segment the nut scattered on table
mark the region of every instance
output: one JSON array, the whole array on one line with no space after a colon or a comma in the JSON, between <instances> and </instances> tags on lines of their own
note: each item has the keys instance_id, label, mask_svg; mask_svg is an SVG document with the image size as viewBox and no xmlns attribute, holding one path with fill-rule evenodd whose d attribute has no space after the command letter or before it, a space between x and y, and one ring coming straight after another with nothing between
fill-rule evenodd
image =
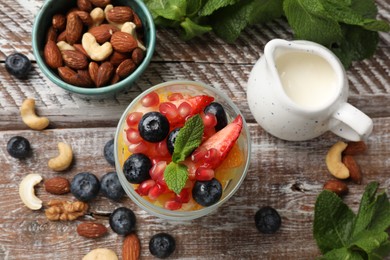
<instances>
[{"instance_id":1,"label":"nut scattered on table","mask_svg":"<svg viewBox=\"0 0 390 260\"><path fill-rule=\"evenodd\" d=\"M80 223L77 227L77 233L81 236L88 238L98 238L103 236L107 233L107 229L103 224L91 222L82 222L84 223Z\"/></svg>"},{"instance_id":2,"label":"nut scattered on table","mask_svg":"<svg viewBox=\"0 0 390 260\"><path fill-rule=\"evenodd\" d=\"M41 182L43 177L38 174L34 174L32 173L25 176L19 185L19 194L22 201L27 207L33 210L39 210L42 206L42 202L35 194L34 186Z\"/></svg>"},{"instance_id":3,"label":"nut scattered on table","mask_svg":"<svg viewBox=\"0 0 390 260\"><path fill-rule=\"evenodd\" d=\"M347 185L343 182L339 180L330 180L326 182L323 187L324 190L328 190L333 192L337 194L338 196L342 196L347 194L349 190Z\"/></svg>"},{"instance_id":4,"label":"nut scattered on table","mask_svg":"<svg viewBox=\"0 0 390 260\"><path fill-rule=\"evenodd\" d=\"M360 168L353 156L349 155L344 155L342 159L343 164L348 168L350 174L350 178L353 182L357 184L361 184L362 178Z\"/></svg>"},{"instance_id":5,"label":"nut scattered on table","mask_svg":"<svg viewBox=\"0 0 390 260\"><path fill-rule=\"evenodd\" d=\"M60 177L55 177L48 179L44 182L45 190L50 193L52 194L59 195L65 194L70 192L70 183L66 178Z\"/></svg>"},{"instance_id":6,"label":"nut scattered on table","mask_svg":"<svg viewBox=\"0 0 390 260\"><path fill-rule=\"evenodd\" d=\"M42 130L46 128L49 124L49 119L45 117L40 117L36 115L35 108L35 100L32 98L28 98L23 101L20 111L21 117L24 123L29 127L34 130Z\"/></svg>"},{"instance_id":7,"label":"nut scattered on table","mask_svg":"<svg viewBox=\"0 0 390 260\"><path fill-rule=\"evenodd\" d=\"M88 209L88 204L80 201L71 202L71 201L52 200L48 202L48 204L49 208L45 210L45 214L48 220L56 221L59 220L65 221L67 220L71 221L77 219L77 218L85 215Z\"/></svg>"},{"instance_id":8,"label":"nut scattered on table","mask_svg":"<svg viewBox=\"0 0 390 260\"><path fill-rule=\"evenodd\" d=\"M122 260L138 260L140 256L140 242L138 236L134 233L129 234L131 235L126 236L123 242L122 251Z\"/></svg>"},{"instance_id":9,"label":"nut scattered on table","mask_svg":"<svg viewBox=\"0 0 390 260\"><path fill-rule=\"evenodd\" d=\"M347 145L347 143L340 141L339 141L333 145L329 150L326 156L326 164L329 171L333 176L339 179L347 179L350 175L348 168L343 164L342 159L342 152L346 149Z\"/></svg>"},{"instance_id":10,"label":"nut scattered on table","mask_svg":"<svg viewBox=\"0 0 390 260\"><path fill-rule=\"evenodd\" d=\"M363 141L360 141L356 142L348 142L347 145L346 149L343 151L343 155L356 155L364 153L367 149L367 146L365 142Z\"/></svg>"},{"instance_id":11,"label":"nut scattered on table","mask_svg":"<svg viewBox=\"0 0 390 260\"><path fill-rule=\"evenodd\" d=\"M59 155L55 157L50 159L48 162L48 167L51 169L55 171L63 171L67 169L70 165L72 163L73 157L73 153L72 149L70 145L59 141L58 145Z\"/></svg>"},{"instance_id":12,"label":"nut scattered on table","mask_svg":"<svg viewBox=\"0 0 390 260\"><path fill-rule=\"evenodd\" d=\"M82 260L118 260L118 258L115 252L112 250L105 248L96 248L91 251L82 258Z\"/></svg>"}]
</instances>

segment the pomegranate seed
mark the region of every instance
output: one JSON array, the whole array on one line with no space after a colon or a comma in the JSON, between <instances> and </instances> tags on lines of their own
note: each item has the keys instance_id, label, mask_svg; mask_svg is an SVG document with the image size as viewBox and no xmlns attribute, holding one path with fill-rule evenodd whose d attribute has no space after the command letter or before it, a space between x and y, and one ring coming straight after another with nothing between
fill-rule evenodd
<instances>
[{"instance_id":1,"label":"pomegranate seed","mask_svg":"<svg viewBox=\"0 0 390 260\"><path fill-rule=\"evenodd\" d=\"M143 141L140 142L135 144L130 144L128 147L129 152L134 153L145 153L148 149L148 148L147 144Z\"/></svg>"},{"instance_id":2,"label":"pomegranate seed","mask_svg":"<svg viewBox=\"0 0 390 260\"><path fill-rule=\"evenodd\" d=\"M138 126L138 124L141 119L143 115L143 113L139 112L133 112L129 114L126 119L126 122L128 126Z\"/></svg>"},{"instance_id":3,"label":"pomegranate seed","mask_svg":"<svg viewBox=\"0 0 390 260\"><path fill-rule=\"evenodd\" d=\"M184 102L180 104L178 108L179 113L182 118L187 118L192 112L192 108L190 104L186 102Z\"/></svg>"},{"instance_id":4,"label":"pomegranate seed","mask_svg":"<svg viewBox=\"0 0 390 260\"><path fill-rule=\"evenodd\" d=\"M160 113L167 117L168 121L172 124L177 123L183 120L181 117L177 108L173 103L169 102L164 102L160 104L159 109Z\"/></svg>"},{"instance_id":5,"label":"pomegranate seed","mask_svg":"<svg viewBox=\"0 0 390 260\"><path fill-rule=\"evenodd\" d=\"M152 166L152 167L149 172L150 175L152 179L156 181L161 178L161 175L163 178L163 174L165 169L167 165L167 162L165 161L161 161Z\"/></svg>"},{"instance_id":6,"label":"pomegranate seed","mask_svg":"<svg viewBox=\"0 0 390 260\"><path fill-rule=\"evenodd\" d=\"M150 179L148 180L146 180L141 183L136 190L136 191L139 195L144 196L148 195L150 189L154 186L155 186L156 182L154 180Z\"/></svg>"},{"instance_id":7,"label":"pomegranate seed","mask_svg":"<svg viewBox=\"0 0 390 260\"><path fill-rule=\"evenodd\" d=\"M180 193L181 194L176 194L175 199L175 201L182 203L188 203L191 197L190 194L190 190L188 189L182 189Z\"/></svg>"},{"instance_id":8,"label":"pomegranate seed","mask_svg":"<svg viewBox=\"0 0 390 260\"><path fill-rule=\"evenodd\" d=\"M198 162L203 161L208 152L209 151L205 148L203 147L199 147L201 148L197 148L192 154L191 157L191 161L196 162L194 163Z\"/></svg>"},{"instance_id":9,"label":"pomegranate seed","mask_svg":"<svg viewBox=\"0 0 390 260\"><path fill-rule=\"evenodd\" d=\"M214 170L208 168L200 167L196 170L196 180L203 181L208 181L214 178Z\"/></svg>"},{"instance_id":10,"label":"pomegranate seed","mask_svg":"<svg viewBox=\"0 0 390 260\"><path fill-rule=\"evenodd\" d=\"M215 129L214 127L210 127L206 128L205 126L203 135L202 140L203 141L209 138L216 133Z\"/></svg>"},{"instance_id":11,"label":"pomegranate seed","mask_svg":"<svg viewBox=\"0 0 390 260\"><path fill-rule=\"evenodd\" d=\"M182 207L182 203L178 202L173 200L174 201L168 201L164 204L164 208L171 210L177 210L181 208Z\"/></svg>"},{"instance_id":12,"label":"pomegranate seed","mask_svg":"<svg viewBox=\"0 0 390 260\"><path fill-rule=\"evenodd\" d=\"M148 94L141 99L141 104L145 107L151 107L156 106L158 105L160 101L159 102L159 97L157 93L156 92L152 92Z\"/></svg>"},{"instance_id":13,"label":"pomegranate seed","mask_svg":"<svg viewBox=\"0 0 390 260\"><path fill-rule=\"evenodd\" d=\"M186 159L185 164L187 167L188 175L188 179L192 181L195 180L195 174L197 167L194 162L190 161L191 160L187 160Z\"/></svg>"},{"instance_id":14,"label":"pomegranate seed","mask_svg":"<svg viewBox=\"0 0 390 260\"><path fill-rule=\"evenodd\" d=\"M169 101L173 101L180 100L184 98L182 94L180 93L173 93L169 95L167 96L169 97L167 97Z\"/></svg>"},{"instance_id":15,"label":"pomegranate seed","mask_svg":"<svg viewBox=\"0 0 390 260\"><path fill-rule=\"evenodd\" d=\"M156 147L158 155L162 157L166 157L170 156L170 154L167 147L167 143L166 140L164 140L158 143L157 144L157 149Z\"/></svg>"},{"instance_id":16,"label":"pomegranate seed","mask_svg":"<svg viewBox=\"0 0 390 260\"><path fill-rule=\"evenodd\" d=\"M208 113L204 114L202 113L201 115L205 128L214 128L216 126L217 122L216 116L214 114Z\"/></svg>"},{"instance_id":17,"label":"pomegranate seed","mask_svg":"<svg viewBox=\"0 0 390 260\"><path fill-rule=\"evenodd\" d=\"M151 188L148 193L148 197L152 200L155 200L162 194L166 191L165 187L164 187L158 183L157 183L152 187Z\"/></svg>"},{"instance_id":18,"label":"pomegranate seed","mask_svg":"<svg viewBox=\"0 0 390 260\"><path fill-rule=\"evenodd\" d=\"M131 128L130 128L126 130L126 137L129 142L133 144L136 144L142 141L143 140L138 131L138 130Z\"/></svg>"}]
</instances>

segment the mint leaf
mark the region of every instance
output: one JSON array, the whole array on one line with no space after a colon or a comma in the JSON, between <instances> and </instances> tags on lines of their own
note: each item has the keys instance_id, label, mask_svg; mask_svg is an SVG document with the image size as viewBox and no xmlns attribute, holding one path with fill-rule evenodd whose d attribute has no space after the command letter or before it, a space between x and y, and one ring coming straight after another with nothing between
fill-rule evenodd
<instances>
[{"instance_id":1,"label":"mint leaf","mask_svg":"<svg viewBox=\"0 0 390 260\"><path fill-rule=\"evenodd\" d=\"M352 260L365 260L365 258L358 252L347 249L349 248L341 247L343 248L334 249L328 252L324 255L321 257L317 259L322 260L333 260L337 259Z\"/></svg>"},{"instance_id":2,"label":"mint leaf","mask_svg":"<svg viewBox=\"0 0 390 260\"><path fill-rule=\"evenodd\" d=\"M379 247L388 240L388 235L385 231L378 232L366 231L362 231L358 236L354 238L354 241L349 245L352 246L356 246L360 248L367 253L371 253Z\"/></svg>"},{"instance_id":3,"label":"mint leaf","mask_svg":"<svg viewBox=\"0 0 390 260\"><path fill-rule=\"evenodd\" d=\"M164 18L171 20L181 20L186 14L186 1L180 0L161 0L154 2L150 2L149 6L150 6L155 14Z\"/></svg>"},{"instance_id":4,"label":"mint leaf","mask_svg":"<svg viewBox=\"0 0 390 260\"><path fill-rule=\"evenodd\" d=\"M205 4L202 9L199 13L200 16L207 16L211 14L215 11L223 7L227 6L232 5L238 2L240 0L208 0Z\"/></svg>"},{"instance_id":5,"label":"mint leaf","mask_svg":"<svg viewBox=\"0 0 390 260\"><path fill-rule=\"evenodd\" d=\"M186 0L187 4L186 13L187 17L191 17L196 16L201 8L202 8L203 2L202 0Z\"/></svg>"},{"instance_id":6,"label":"mint leaf","mask_svg":"<svg viewBox=\"0 0 390 260\"><path fill-rule=\"evenodd\" d=\"M177 194L179 194L185 185L188 178L188 174L187 167L184 165L171 162L172 163L168 164L164 172L164 178L169 189L173 191Z\"/></svg>"},{"instance_id":7,"label":"mint leaf","mask_svg":"<svg viewBox=\"0 0 390 260\"><path fill-rule=\"evenodd\" d=\"M209 26L202 26L195 23L189 18L185 18L185 20L180 24L181 26L184 30L184 32L181 37L182 37L183 40L188 40L195 37L196 36L201 35L212 30L213 29Z\"/></svg>"},{"instance_id":8,"label":"mint leaf","mask_svg":"<svg viewBox=\"0 0 390 260\"><path fill-rule=\"evenodd\" d=\"M185 124L180 130L176 138L174 147L174 151L172 155L172 161L177 163L178 162L184 161L187 156L191 154L192 151L200 145L202 139L204 128L203 122L199 114L197 114L187 120Z\"/></svg>"}]
</instances>

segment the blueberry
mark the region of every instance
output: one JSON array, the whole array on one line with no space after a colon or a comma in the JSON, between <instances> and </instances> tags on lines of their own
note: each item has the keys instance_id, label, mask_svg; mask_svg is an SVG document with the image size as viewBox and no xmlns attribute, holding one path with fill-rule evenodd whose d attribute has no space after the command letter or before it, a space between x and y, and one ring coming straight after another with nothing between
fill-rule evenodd
<instances>
[{"instance_id":1,"label":"blueberry","mask_svg":"<svg viewBox=\"0 0 390 260\"><path fill-rule=\"evenodd\" d=\"M83 172L75 175L71 183L71 193L79 200L85 202L91 201L93 199L97 196L100 188L100 184L99 181L95 175L91 173L87 172Z\"/></svg>"},{"instance_id":2,"label":"blueberry","mask_svg":"<svg viewBox=\"0 0 390 260\"><path fill-rule=\"evenodd\" d=\"M169 154L173 154L174 148L174 144L176 140L178 134L181 128L176 128L172 130L169 134L167 138L167 145L168 151L171 153Z\"/></svg>"},{"instance_id":3,"label":"blueberry","mask_svg":"<svg viewBox=\"0 0 390 260\"><path fill-rule=\"evenodd\" d=\"M217 125L215 126L215 130L218 131L225 127L226 126L228 122L226 113L222 105L216 102L213 102L204 108L204 113L210 113L215 115L217 120Z\"/></svg>"},{"instance_id":4,"label":"blueberry","mask_svg":"<svg viewBox=\"0 0 390 260\"><path fill-rule=\"evenodd\" d=\"M110 214L109 222L111 229L116 233L120 235L126 236L127 235L134 231L136 222L136 218L135 215L132 210L129 209L125 207L120 207L116 209L115 209L111 215Z\"/></svg>"},{"instance_id":5,"label":"blueberry","mask_svg":"<svg viewBox=\"0 0 390 260\"><path fill-rule=\"evenodd\" d=\"M138 184L142 182L151 178L149 172L152 166L152 163L150 159L145 155L141 153L136 153L131 155L126 159L126 160L123 167L123 171L126 178L129 182L134 184Z\"/></svg>"},{"instance_id":6,"label":"blueberry","mask_svg":"<svg viewBox=\"0 0 390 260\"><path fill-rule=\"evenodd\" d=\"M193 188L192 193L192 195L195 201L199 204L203 206L209 206L214 204L219 201L222 195L222 186L220 182L216 179L214 178L209 181L196 181Z\"/></svg>"},{"instance_id":7,"label":"blueberry","mask_svg":"<svg viewBox=\"0 0 390 260\"><path fill-rule=\"evenodd\" d=\"M27 75L31 68L31 62L28 58L28 57L23 54L19 53L14 53L7 57L5 61L5 65L6 69L10 74L15 76L16 77L21 79L27 77Z\"/></svg>"},{"instance_id":8,"label":"blueberry","mask_svg":"<svg viewBox=\"0 0 390 260\"><path fill-rule=\"evenodd\" d=\"M115 166L114 151L114 139L111 139L105 144L104 149L104 156L108 163L112 165L113 166Z\"/></svg>"},{"instance_id":9,"label":"blueberry","mask_svg":"<svg viewBox=\"0 0 390 260\"><path fill-rule=\"evenodd\" d=\"M21 159L25 158L30 155L31 149L29 141L25 138L21 136L14 136L8 141L7 146L7 151L10 155L11 156L15 158Z\"/></svg>"},{"instance_id":10,"label":"blueberry","mask_svg":"<svg viewBox=\"0 0 390 260\"><path fill-rule=\"evenodd\" d=\"M158 258L166 258L170 256L174 251L176 246L175 239L170 235L166 233L158 233L151 238L149 244L149 250L152 255Z\"/></svg>"},{"instance_id":11,"label":"blueberry","mask_svg":"<svg viewBox=\"0 0 390 260\"><path fill-rule=\"evenodd\" d=\"M104 175L101 179L100 184L100 189L103 195L104 196L110 199L115 201L119 201L124 195L125 193L120 183L118 176L116 172L109 172Z\"/></svg>"},{"instance_id":12,"label":"blueberry","mask_svg":"<svg viewBox=\"0 0 390 260\"><path fill-rule=\"evenodd\" d=\"M281 224L281 218L277 211L273 208L269 206L265 206L258 210L255 215L255 224L257 229L262 233L270 234L274 233L280 228Z\"/></svg>"},{"instance_id":13,"label":"blueberry","mask_svg":"<svg viewBox=\"0 0 390 260\"><path fill-rule=\"evenodd\" d=\"M158 112L149 112L145 114L144 114L139 123L138 128L140 134L143 139L150 142L159 142L165 139L167 136L169 132L170 125L168 120L165 116Z\"/></svg>"}]
</instances>

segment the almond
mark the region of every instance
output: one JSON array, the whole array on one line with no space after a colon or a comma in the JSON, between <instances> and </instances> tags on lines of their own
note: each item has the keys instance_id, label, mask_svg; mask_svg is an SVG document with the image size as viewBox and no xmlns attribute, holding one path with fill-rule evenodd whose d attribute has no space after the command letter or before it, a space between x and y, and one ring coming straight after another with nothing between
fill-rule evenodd
<instances>
[{"instance_id":1,"label":"almond","mask_svg":"<svg viewBox=\"0 0 390 260\"><path fill-rule=\"evenodd\" d=\"M52 194L59 195L65 194L70 192L70 183L66 178L60 177L55 177L48 179L44 182L44 186L46 191Z\"/></svg>"},{"instance_id":2,"label":"almond","mask_svg":"<svg viewBox=\"0 0 390 260\"><path fill-rule=\"evenodd\" d=\"M134 18L133 17L133 22L136 26L136 29L141 29L142 27L142 22L138 15L134 12L133 14Z\"/></svg>"},{"instance_id":3,"label":"almond","mask_svg":"<svg viewBox=\"0 0 390 260\"><path fill-rule=\"evenodd\" d=\"M333 192L340 196L346 195L348 193L348 189L347 185L343 182L339 180L330 180L326 182L323 187L324 190L328 190Z\"/></svg>"},{"instance_id":4,"label":"almond","mask_svg":"<svg viewBox=\"0 0 390 260\"><path fill-rule=\"evenodd\" d=\"M130 52L136 48L137 46L138 48L138 44L135 38L130 34L123 32L118 31L113 34L110 41L112 45L113 49L119 52Z\"/></svg>"},{"instance_id":5,"label":"almond","mask_svg":"<svg viewBox=\"0 0 390 260\"><path fill-rule=\"evenodd\" d=\"M63 63L63 59L60 51L57 45L54 41L50 40L46 43L46 44L44 48L44 57L45 61L49 67L55 69L61 67Z\"/></svg>"},{"instance_id":6,"label":"almond","mask_svg":"<svg viewBox=\"0 0 390 260\"><path fill-rule=\"evenodd\" d=\"M64 41L66 41L66 30L63 31L59 34L57 38L57 42Z\"/></svg>"},{"instance_id":7,"label":"almond","mask_svg":"<svg viewBox=\"0 0 390 260\"><path fill-rule=\"evenodd\" d=\"M97 238L101 237L107 233L107 228L103 225L99 223L89 222L83 222L77 226L77 233L81 236L88 238Z\"/></svg>"},{"instance_id":8,"label":"almond","mask_svg":"<svg viewBox=\"0 0 390 260\"><path fill-rule=\"evenodd\" d=\"M114 84L120 81L120 76L119 78L118 74L115 73L110 82L110 84Z\"/></svg>"},{"instance_id":9,"label":"almond","mask_svg":"<svg viewBox=\"0 0 390 260\"><path fill-rule=\"evenodd\" d=\"M92 34L96 39L96 41L100 44L102 44L108 41L110 41L110 39L115 32L119 31L120 30L116 27L112 25L108 24L104 24L97 26L90 29L88 32Z\"/></svg>"},{"instance_id":10,"label":"almond","mask_svg":"<svg viewBox=\"0 0 390 260\"><path fill-rule=\"evenodd\" d=\"M77 0L77 4L78 8L82 11L89 12L91 12L93 8L92 3L88 0Z\"/></svg>"},{"instance_id":11,"label":"almond","mask_svg":"<svg viewBox=\"0 0 390 260\"><path fill-rule=\"evenodd\" d=\"M82 36L83 30L83 24L80 18L75 12L71 12L68 16L67 18L66 31L66 38L67 42L71 45L80 41Z\"/></svg>"},{"instance_id":12,"label":"almond","mask_svg":"<svg viewBox=\"0 0 390 260\"><path fill-rule=\"evenodd\" d=\"M78 51L83 54L87 57L88 57L88 55L84 48L83 48L82 44L73 44L73 47Z\"/></svg>"},{"instance_id":13,"label":"almond","mask_svg":"<svg viewBox=\"0 0 390 260\"><path fill-rule=\"evenodd\" d=\"M134 63L132 59L126 59L118 66L116 70L116 74L122 79L126 77L132 73L135 69L136 68L136 64Z\"/></svg>"},{"instance_id":14,"label":"almond","mask_svg":"<svg viewBox=\"0 0 390 260\"><path fill-rule=\"evenodd\" d=\"M104 9L107 5L111 3L111 0L90 0L92 4L96 6Z\"/></svg>"},{"instance_id":15,"label":"almond","mask_svg":"<svg viewBox=\"0 0 390 260\"><path fill-rule=\"evenodd\" d=\"M342 159L343 164L348 168L350 174L350 178L353 182L357 184L361 184L362 178L360 168L353 156L349 155L344 155Z\"/></svg>"},{"instance_id":16,"label":"almond","mask_svg":"<svg viewBox=\"0 0 390 260\"><path fill-rule=\"evenodd\" d=\"M143 50L140 48L138 47L134 49L131 56L132 59L135 64L138 65L142 62L143 59L145 54Z\"/></svg>"},{"instance_id":17,"label":"almond","mask_svg":"<svg viewBox=\"0 0 390 260\"><path fill-rule=\"evenodd\" d=\"M53 28L59 30L59 31L63 31L65 29L66 25L66 17L62 14L55 14L52 19L52 24Z\"/></svg>"},{"instance_id":18,"label":"almond","mask_svg":"<svg viewBox=\"0 0 390 260\"><path fill-rule=\"evenodd\" d=\"M57 30L53 28L55 27L51 26L50 26L47 33L46 38L46 42L49 41L55 41L56 43L57 39Z\"/></svg>"},{"instance_id":19,"label":"almond","mask_svg":"<svg viewBox=\"0 0 390 260\"><path fill-rule=\"evenodd\" d=\"M140 242L138 236L134 233L131 234L125 237L122 248L122 260L138 260L140 256Z\"/></svg>"},{"instance_id":20,"label":"almond","mask_svg":"<svg viewBox=\"0 0 390 260\"><path fill-rule=\"evenodd\" d=\"M115 51L114 50L109 59L113 66L117 66L125 60L130 58L131 57L129 53L122 53Z\"/></svg>"},{"instance_id":21,"label":"almond","mask_svg":"<svg viewBox=\"0 0 390 260\"><path fill-rule=\"evenodd\" d=\"M77 70L79 70L87 68L88 64L88 60L86 56L82 53L78 51L74 50L65 50L61 52L62 56L63 59L66 65L71 68Z\"/></svg>"},{"instance_id":22,"label":"almond","mask_svg":"<svg viewBox=\"0 0 390 260\"><path fill-rule=\"evenodd\" d=\"M346 148L343 152L343 154L348 155L355 155L364 153L367 149L367 146L365 142L363 141L360 141L356 142L350 142L346 143L348 144Z\"/></svg>"},{"instance_id":23,"label":"almond","mask_svg":"<svg viewBox=\"0 0 390 260\"><path fill-rule=\"evenodd\" d=\"M89 70L78 70L77 73L78 86L85 87L93 87L95 85L94 82L91 77L88 71Z\"/></svg>"},{"instance_id":24,"label":"almond","mask_svg":"<svg viewBox=\"0 0 390 260\"><path fill-rule=\"evenodd\" d=\"M88 68L88 70L90 77L95 84L96 86L96 80L99 67L99 65L95 62L90 62Z\"/></svg>"},{"instance_id":25,"label":"almond","mask_svg":"<svg viewBox=\"0 0 390 260\"><path fill-rule=\"evenodd\" d=\"M70 68L66 66L64 67L62 67L58 68L58 72L60 77L66 82L72 85L83 87L89 87L92 85L89 77L87 78L84 76L86 75L81 72L76 72Z\"/></svg>"},{"instance_id":26,"label":"almond","mask_svg":"<svg viewBox=\"0 0 390 260\"><path fill-rule=\"evenodd\" d=\"M115 23L119 23L121 24L126 22L133 21L133 11L130 7L126 6L116 6L109 10L106 14L108 20Z\"/></svg>"},{"instance_id":27,"label":"almond","mask_svg":"<svg viewBox=\"0 0 390 260\"><path fill-rule=\"evenodd\" d=\"M59 76L66 82L71 84L73 84L68 81L73 77L73 76L77 74L76 72L68 67L64 66L65 67L59 67L58 70Z\"/></svg>"},{"instance_id":28,"label":"almond","mask_svg":"<svg viewBox=\"0 0 390 260\"><path fill-rule=\"evenodd\" d=\"M114 69L113 65L109 62L103 62L99 67L96 78L96 87L101 87L105 85L109 82L114 71Z\"/></svg>"},{"instance_id":29,"label":"almond","mask_svg":"<svg viewBox=\"0 0 390 260\"><path fill-rule=\"evenodd\" d=\"M88 12L83 11L79 10L81 11L75 11L75 12L79 17L81 19L82 23L88 26L92 26L93 25L93 21L92 18Z\"/></svg>"}]
</instances>

